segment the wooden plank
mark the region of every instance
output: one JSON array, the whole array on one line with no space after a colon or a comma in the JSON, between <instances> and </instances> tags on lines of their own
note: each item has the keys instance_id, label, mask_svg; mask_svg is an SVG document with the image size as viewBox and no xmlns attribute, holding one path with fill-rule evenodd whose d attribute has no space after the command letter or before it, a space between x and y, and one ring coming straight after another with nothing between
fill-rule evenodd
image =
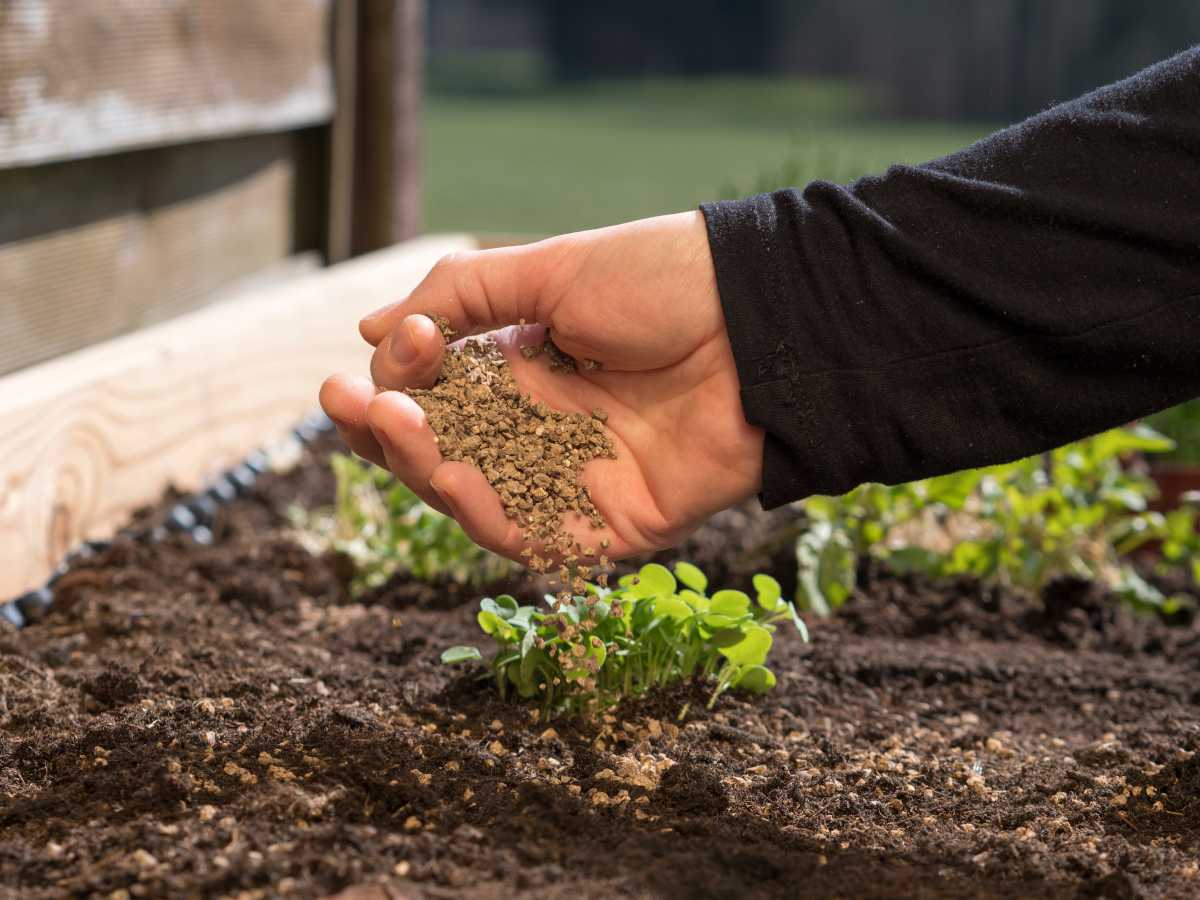
<instances>
[{"instance_id":1,"label":"wooden plank","mask_svg":"<svg viewBox=\"0 0 1200 900\"><path fill-rule=\"evenodd\" d=\"M211 293L303 249L296 241L296 194L301 178L296 157L299 138L289 134L272 134L200 143L0 172L0 300L0 375L200 306Z\"/></svg>"},{"instance_id":2,"label":"wooden plank","mask_svg":"<svg viewBox=\"0 0 1200 900\"><path fill-rule=\"evenodd\" d=\"M4 0L0 5L0 168L88 156L124 149L237 134L277 131L328 120L334 111L328 33L331 0Z\"/></svg>"},{"instance_id":3,"label":"wooden plank","mask_svg":"<svg viewBox=\"0 0 1200 900\"><path fill-rule=\"evenodd\" d=\"M420 112L423 81L424 0L359 0L357 92L357 113L353 252L369 252L421 232Z\"/></svg>"},{"instance_id":4,"label":"wooden plank","mask_svg":"<svg viewBox=\"0 0 1200 900\"><path fill-rule=\"evenodd\" d=\"M334 17L334 64L336 108L331 128L329 162L329 211L327 251L329 262L334 263L348 259L352 252L357 78L358 0L335 0Z\"/></svg>"},{"instance_id":5,"label":"wooden plank","mask_svg":"<svg viewBox=\"0 0 1200 900\"><path fill-rule=\"evenodd\" d=\"M426 237L292 281L0 379L0 599L13 596L40 583L69 548L81 540L111 534L137 506L153 501L168 484L191 490L256 447L277 437L315 406L320 381L333 371L367 371L369 348L358 335L356 324L361 315L409 291L442 254L474 246L468 237Z\"/></svg>"}]
</instances>

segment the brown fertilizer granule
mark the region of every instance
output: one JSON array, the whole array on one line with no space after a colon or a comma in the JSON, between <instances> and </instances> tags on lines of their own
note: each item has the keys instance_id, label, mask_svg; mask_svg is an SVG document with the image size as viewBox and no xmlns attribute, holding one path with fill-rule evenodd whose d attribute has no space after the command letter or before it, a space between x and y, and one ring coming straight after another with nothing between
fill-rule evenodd
<instances>
[{"instance_id":1,"label":"brown fertilizer granule","mask_svg":"<svg viewBox=\"0 0 1200 900\"><path fill-rule=\"evenodd\" d=\"M532 360L540 354L546 355L551 372L574 373L579 366L586 370L594 370L601 367L600 363L591 359L585 359L578 363L575 359L560 349L553 341L547 329L546 339L541 344L524 346L521 351L523 356L527 359Z\"/></svg>"},{"instance_id":2,"label":"brown fertilizer granule","mask_svg":"<svg viewBox=\"0 0 1200 900\"><path fill-rule=\"evenodd\" d=\"M579 478L585 464L595 458L616 458L612 442L602 422L606 417L599 409L587 414L556 411L522 393L505 358L492 340L468 339L460 348L448 349L439 378L432 388L408 391L425 412L444 459L476 465L499 494L506 514L518 523L531 547L524 551L530 569L547 572L555 555L571 565L583 552L563 527L564 516L572 512L582 515L597 529L606 524ZM556 348L546 354L554 371L575 372L574 361ZM454 337L446 322L435 320L448 342ZM531 548L544 545L545 556Z\"/></svg>"}]
</instances>

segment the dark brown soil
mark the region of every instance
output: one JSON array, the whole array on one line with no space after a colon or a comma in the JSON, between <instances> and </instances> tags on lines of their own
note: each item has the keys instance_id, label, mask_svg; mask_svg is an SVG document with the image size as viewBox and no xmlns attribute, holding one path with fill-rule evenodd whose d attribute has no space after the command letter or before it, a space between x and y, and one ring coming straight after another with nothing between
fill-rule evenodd
<instances>
[{"instance_id":1,"label":"dark brown soil","mask_svg":"<svg viewBox=\"0 0 1200 900\"><path fill-rule=\"evenodd\" d=\"M894 579L880 579L836 621L815 624L813 645L781 634L773 659L780 685L766 698L726 695L710 714L701 688L680 689L591 722L537 722L525 708L496 703L489 685L438 664L441 649L478 639L471 595L399 582L364 604L350 603L330 566L304 552L285 532L286 505L330 503L330 480L312 463L230 507L218 524L216 545L120 543L64 576L53 613L24 631L0 631L0 896L318 897L352 888L357 897L462 898L533 897L1158 898L1195 896L1200 885L1200 764L1196 717L1200 632L1130 618L1081 585L1062 585L1044 611L969 583L930 588ZM718 544L753 555L736 537L762 525L745 511L692 544L697 555Z\"/></svg>"}]
</instances>

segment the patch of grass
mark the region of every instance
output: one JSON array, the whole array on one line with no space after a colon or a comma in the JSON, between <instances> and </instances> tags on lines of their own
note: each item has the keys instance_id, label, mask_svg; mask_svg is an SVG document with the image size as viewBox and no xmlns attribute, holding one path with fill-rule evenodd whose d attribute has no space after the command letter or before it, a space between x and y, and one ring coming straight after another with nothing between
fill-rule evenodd
<instances>
[{"instance_id":1,"label":"patch of grass","mask_svg":"<svg viewBox=\"0 0 1200 900\"><path fill-rule=\"evenodd\" d=\"M430 93L425 114L426 228L436 230L548 234L616 223L639 217L694 208L699 202L823 179L845 182L897 162L916 163L956 150L991 130L984 126L906 123L881 119L875 99L848 83L787 79L720 78L697 80L616 81L569 88L536 88L537 79L516 67L496 84L524 86L487 93L469 86L485 79L458 72L456 88Z\"/></svg>"}]
</instances>

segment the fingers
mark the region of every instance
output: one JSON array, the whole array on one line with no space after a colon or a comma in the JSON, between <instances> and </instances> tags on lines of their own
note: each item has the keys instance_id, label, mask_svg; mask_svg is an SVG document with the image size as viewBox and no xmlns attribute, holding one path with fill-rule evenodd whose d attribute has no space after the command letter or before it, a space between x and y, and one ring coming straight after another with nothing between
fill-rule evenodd
<instances>
[{"instance_id":1,"label":"fingers","mask_svg":"<svg viewBox=\"0 0 1200 900\"><path fill-rule=\"evenodd\" d=\"M371 360L371 372L374 382L380 387L393 390L401 390L413 387L429 387L434 383L441 368L445 345L441 333L429 317L417 314L405 317L379 342Z\"/></svg>"},{"instance_id":2,"label":"fingers","mask_svg":"<svg viewBox=\"0 0 1200 900\"><path fill-rule=\"evenodd\" d=\"M375 396L370 402L365 415L366 424L379 446L387 468L426 503L441 512L449 514L448 506L430 486L430 477L443 461L433 433L429 426L424 412L410 396L394 391L386 391Z\"/></svg>"},{"instance_id":3,"label":"fingers","mask_svg":"<svg viewBox=\"0 0 1200 900\"><path fill-rule=\"evenodd\" d=\"M383 468L387 465L383 451L367 424L367 409L376 395L375 387L369 379L360 376L334 375L326 380L322 385L319 396L320 405L334 423L340 436L355 454Z\"/></svg>"},{"instance_id":4,"label":"fingers","mask_svg":"<svg viewBox=\"0 0 1200 900\"><path fill-rule=\"evenodd\" d=\"M500 498L479 469L464 463L446 461L436 468L431 479L432 486L464 531L475 543L495 553L520 561L519 553L524 543L519 527L505 515Z\"/></svg>"},{"instance_id":5,"label":"fingers","mask_svg":"<svg viewBox=\"0 0 1200 900\"><path fill-rule=\"evenodd\" d=\"M360 323L360 332L369 343L379 347L409 315L418 313L445 317L459 337L521 323L548 322L551 310L546 307L552 298L542 295L552 273L561 273L561 262L571 242L553 239L529 245L450 254L439 261L408 297L368 315Z\"/></svg>"}]
</instances>

